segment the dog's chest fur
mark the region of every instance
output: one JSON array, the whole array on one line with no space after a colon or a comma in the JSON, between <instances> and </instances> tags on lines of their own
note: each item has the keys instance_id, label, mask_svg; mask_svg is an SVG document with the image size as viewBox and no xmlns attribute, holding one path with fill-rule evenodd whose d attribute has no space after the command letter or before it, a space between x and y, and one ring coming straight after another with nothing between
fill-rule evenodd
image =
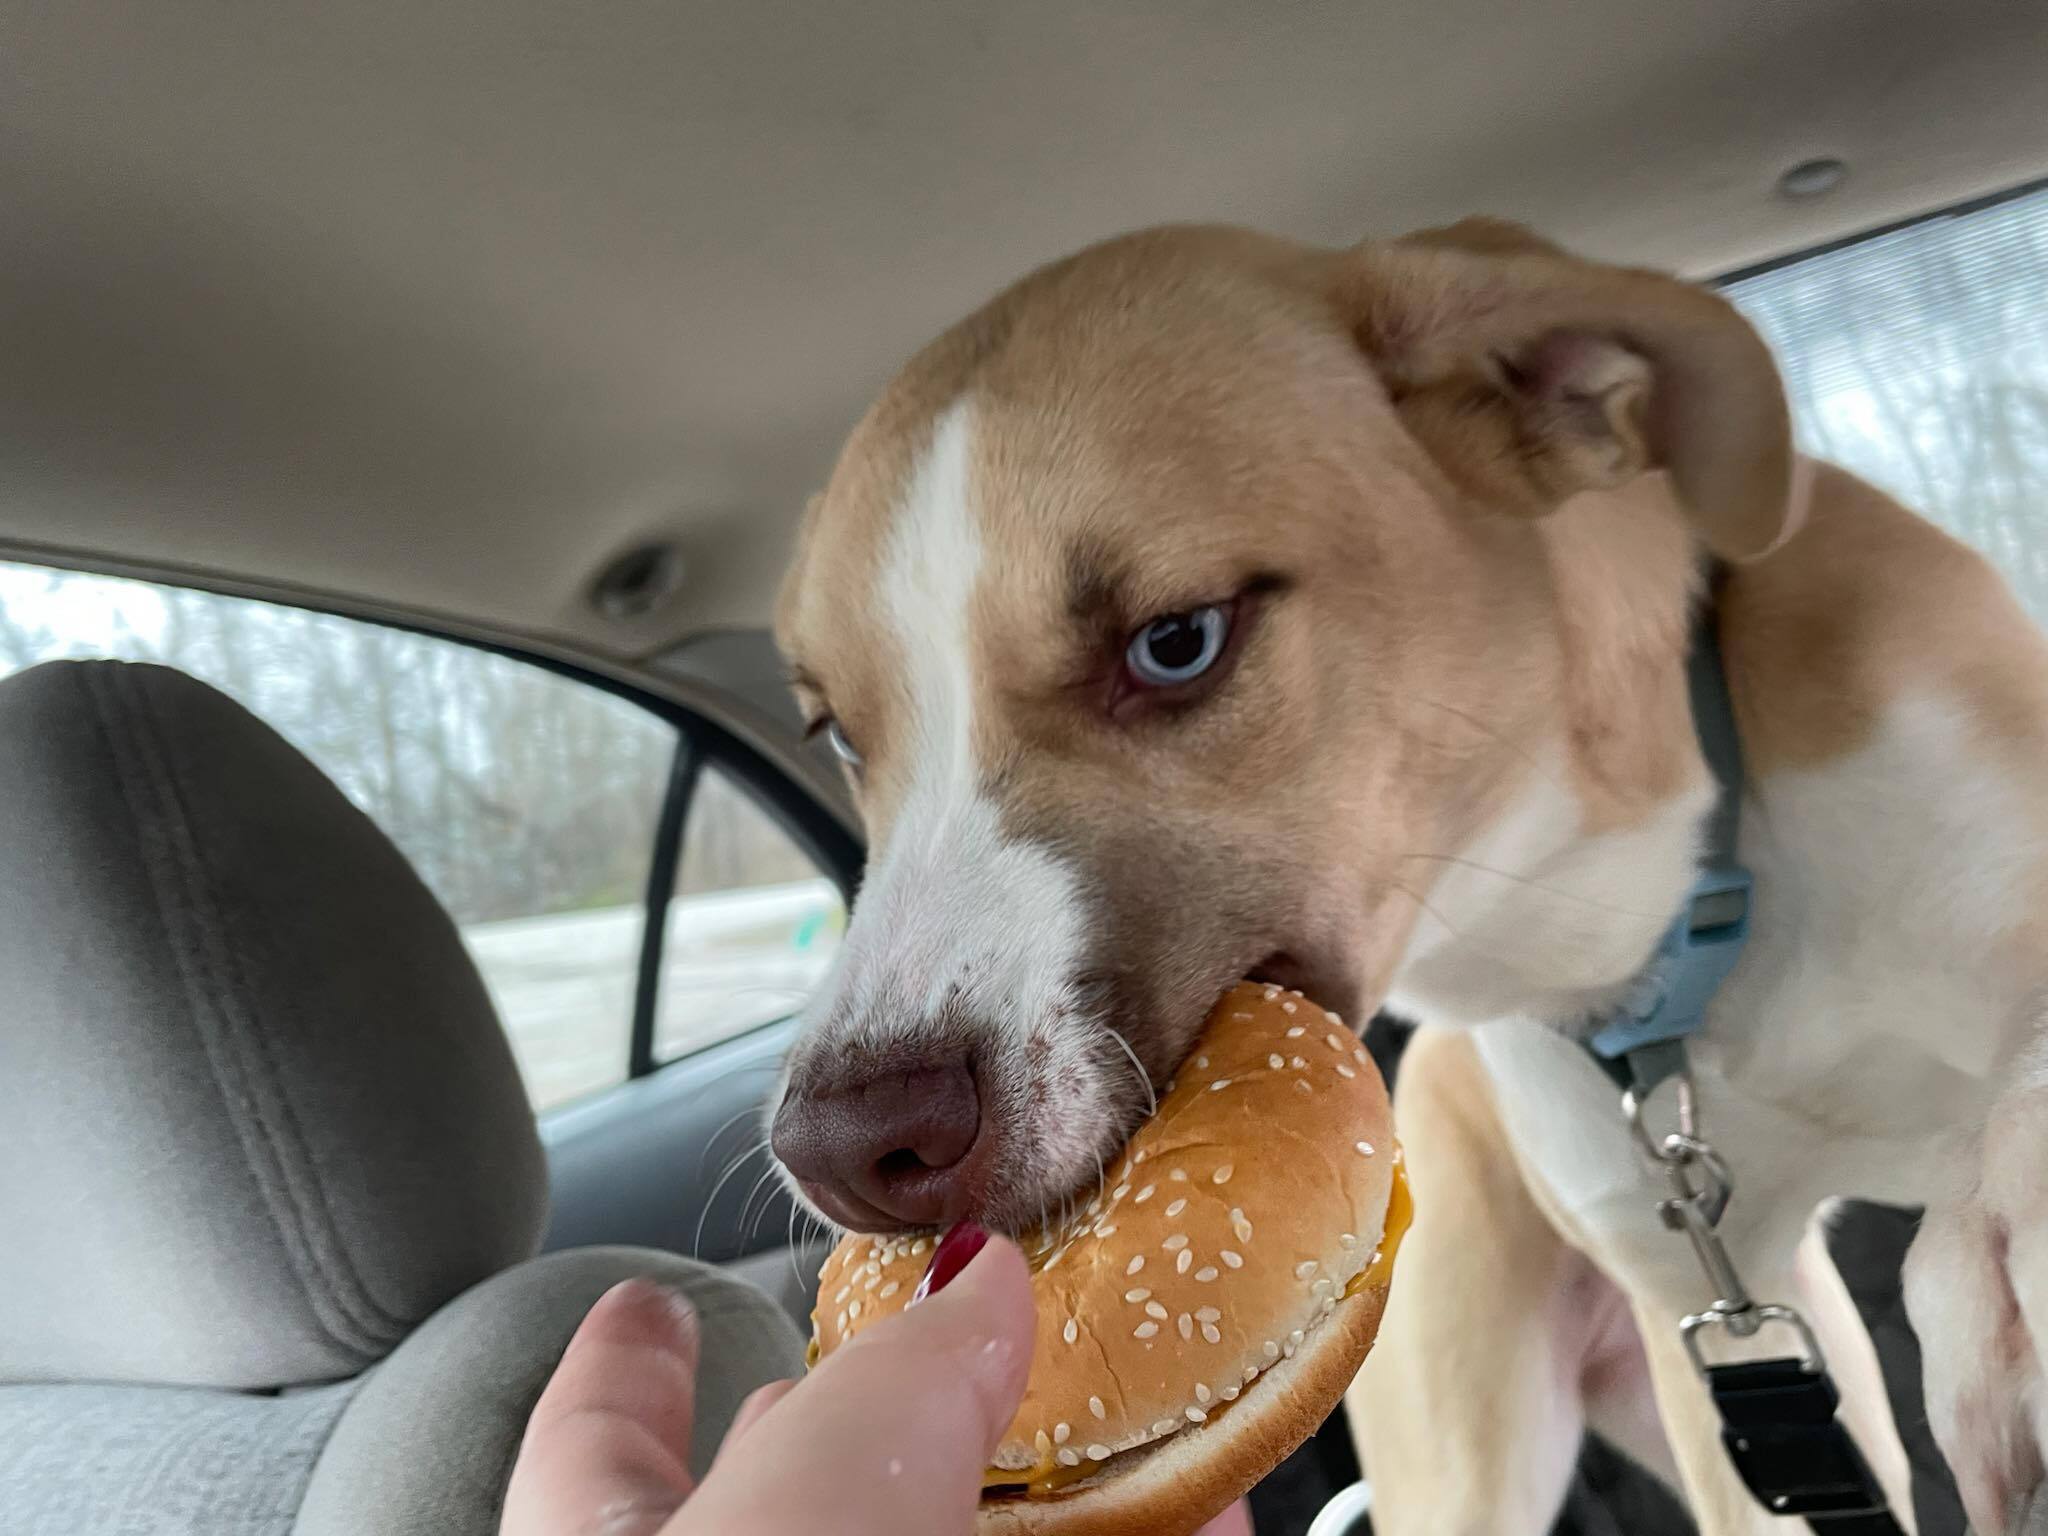
<instances>
[{"instance_id":1,"label":"dog's chest fur","mask_svg":"<svg viewBox=\"0 0 2048 1536\"><path fill-rule=\"evenodd\" d=\"M1749 786L1740 852L1757 879L1752 939L1690 1051L1706 1134L1732 1161L1738 1182L1728 1232L1758 1254L1789 1254L1816 1203L1838 1194L1921 1204L1953 1178L1954 1154L2034 1023L2036 981L2009 958L2035 917L2030 896L2041 865L2022 786L1973 747L1970 724L1938 697L1901 696L1867 744L1822 766L1774 772ZM1397 1001L1423 1020L1470 1023L1475 1007L1496 1010L1478 1037L1518 1151L1564 1225L1619 1271L1693 1285L1685 1246L1656 1223L1653 1202L1665 1192L1629 1142L1612 1087L1563 1028L1577 1001L1596 1011L1608 993L1571 986L1596 970L1614 933L1645 949L1664 919L1635 904L1651 892L1680 890L1699 808L1696 798L1590 854L1571 839L1561 790L1538 787L1472 853L1472 868L1440 890L1442 918L1411 947ZM1515 882L1479 873L1479 866L1535 873ZM1499 1007L1516 977L1530 1003Z\"/></svg>"}]
</instances>

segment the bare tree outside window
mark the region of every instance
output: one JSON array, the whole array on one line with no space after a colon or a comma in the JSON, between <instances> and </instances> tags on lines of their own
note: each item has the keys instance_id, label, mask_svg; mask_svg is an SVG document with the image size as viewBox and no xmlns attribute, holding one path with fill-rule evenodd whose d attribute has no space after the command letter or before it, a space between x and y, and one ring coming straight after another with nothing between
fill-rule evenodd
<instances>
[{"instance_id":1,"label":"bare tree outside window","mask_svg":"<svg viewBox=\"0 0 2048 1536\"><path fill-rule=\"evenodd\" d=\"M1729 285L1728 293L1774 345L1804 447L1869 479L1982 551L2000 566L2036 619L2048 623L2048 192L2037 192L1985 209L1933 220Z\"/></svg>"}]
</instances>

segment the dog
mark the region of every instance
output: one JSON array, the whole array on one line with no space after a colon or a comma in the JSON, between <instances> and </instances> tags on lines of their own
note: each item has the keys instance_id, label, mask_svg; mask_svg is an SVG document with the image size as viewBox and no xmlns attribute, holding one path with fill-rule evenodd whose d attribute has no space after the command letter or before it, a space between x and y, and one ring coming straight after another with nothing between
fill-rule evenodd
<instances>
[{"instance_id":1,"label":"dog","mask_svg":"<svg viewBox=\"0 0 2048 1536\"><path fill-rule=\"evenodd\" d=\"M2048 1048L2040 1031L2048 923L2048 648L1985 561L1864 483L1797 453L1769 349L1718 295L1668 276L1581 260L1514 225L1478 220L1338 251L1212 226L1150 229L1036 271L916 355L859 424L803 523L776 622L802 707L845 760L872 854L838 967L806 1011L773 1121L773 1147L800 1196L829 1221L878 1232L966 1218L1020 1232L1095 1183L1228 984L1248 975L1295 987L1352 1021L1385 1007L1423 1023L1396 1096L1419 1212L1377 1348L1352 1398L1384 1532L1546 1532L1589 1424L1681 1489L1706 1535L1782 1529L1739 1484L1675 1322L1710 1299L1691 1250L1655 1213L1665 1194L1578 1037L1626 992L1689 891L1715 792L1687 706L1693 618L1710 601L1747 768L1740 854L1755 874L1754 934L1690 1054L1702 1129L1733 1161L1738 1189L1719 1229L1755 1295L1841 1316L1812 1257L1812 1213L1839 1195L1927 1207L1905 1274L1933 1424L1979 1536L2008 1531L2041 1472L2048 1417L2037 1330L2048 1325ZM1847 1408L1903 1520L1910 1508L1869 1346L1826 1327Z\"/></svg>"}]
</instances>

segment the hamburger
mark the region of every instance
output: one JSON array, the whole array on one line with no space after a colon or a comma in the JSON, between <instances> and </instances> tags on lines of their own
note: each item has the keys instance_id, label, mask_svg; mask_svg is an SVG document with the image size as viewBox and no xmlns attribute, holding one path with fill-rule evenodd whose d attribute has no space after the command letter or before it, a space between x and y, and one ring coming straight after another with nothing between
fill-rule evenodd
<instances>
[{"instance_id":1,"label":"hamburger","mask_svg":"<svg viewBox=\"0 0 2048 1536\"><path fill-rule=\"evenodd\" d=\"M1244 982L1222 998L1177 1077L1090 1197L1054 1224L1021 1240L1032 1269L1038 1328L1027 1392L985 1475L979 1530L1045 1536L1165 1536L1193 1531L1245 1493L1312 1433L1340 1400L1375 1338L1410 1209L1384 1082L1355 1035L1296 991ZM812 1363L910 1303L935 1251L936 1235L853 1236L825 1259L813 1322Z\"/></svg>"}]
</instances>

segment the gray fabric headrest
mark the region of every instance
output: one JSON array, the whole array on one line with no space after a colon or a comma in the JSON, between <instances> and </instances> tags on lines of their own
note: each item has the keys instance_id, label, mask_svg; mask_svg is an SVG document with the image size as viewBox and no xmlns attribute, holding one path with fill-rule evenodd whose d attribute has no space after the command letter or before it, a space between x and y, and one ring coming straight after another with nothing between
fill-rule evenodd
<instances>
[{"instance_id":1,"label":"gray fabric headrest","mask_svg":"<svg viewBox=\"0 0 2048 1536\"><path fill-rule=\"evenodd\" d=\"M493 1008L449 918L386 837L283 739L217 691L162 667L96 662L47 664L0 682L0 1380L92 1379L257 1387L343 1377L375 1361L452 1295L535 1251L546 1210L546 1171L532 1116Z\"/></svg>"}]
</instances>

